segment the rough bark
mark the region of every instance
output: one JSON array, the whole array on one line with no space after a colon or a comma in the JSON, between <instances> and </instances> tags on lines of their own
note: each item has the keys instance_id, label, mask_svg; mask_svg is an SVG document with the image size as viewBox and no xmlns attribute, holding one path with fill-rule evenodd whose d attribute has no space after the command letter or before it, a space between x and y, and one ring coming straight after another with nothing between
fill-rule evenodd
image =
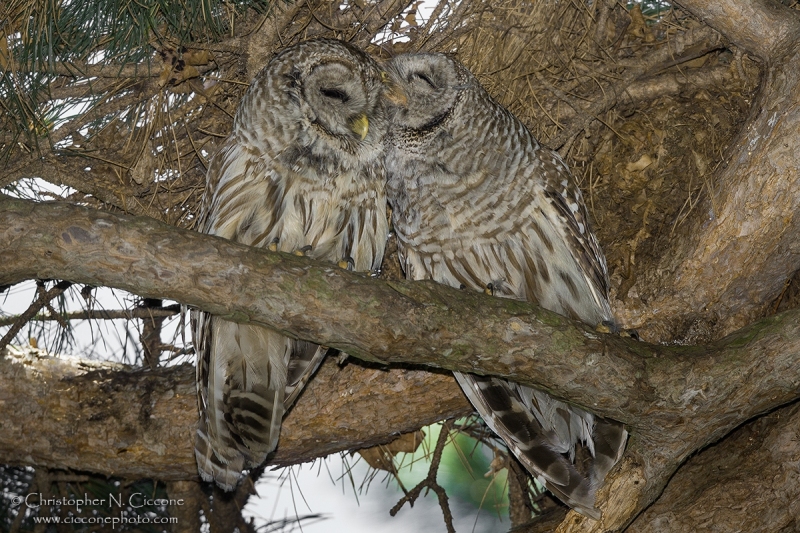
<instances>
[{"instance_id":1,"label":"rough bark","mask_svg":"<svg viewBox=\"0 0 800 533\"><path fill-rule=\"evenodd\" d=\"M794 532L800 527L800 458L797 448L797 441L800 434L800 404L796 403L788 407L771 413L745 425L723 441L689 460L675 475L658 501L637 518L627 531L631 533L655 533L688 531L701 532L711 531Z\"/></svg>"},{"instance_id":2,"label":"rough bark","mask_svg":"<svg viewBox=\"0 0 800 533\"><path fill-rule=\"evenodd\" d=\"M716 441L744 421L799 398L800 312L791 312L762 321L707 347L658 346L594 332L585 326L526 304L425 283L382 282L303 258L259 250L177 228L150 219L122 216L66 204L3 199L0 204L0 244L10 257L0 274L0 284L32 277L57 277L95 285L112 286L190 303L234 320L268 324L289 334L346 350L349 354L371 361L421 364L439 368L499 375L550 390L556 395L628 424L632 437L621 468L614 470L600 496L605 519L596 523L572 513L562 525L563 530L619 530L659 495L670 476L690 454ZM329 427L334 431L323 437L312 428L303 438L310 453L321 454L353 446L346 429L352 426L371 427L360 418L376 404L375 398L347 412L345 420L336 420L342 409L325 410L326 401L315 400L312 410L321 418L306 428ZM327 391L343 391L364 376L327 383ZM372 391L391 390L394 378L369 387ZM191 381L184 383L181 396L192 404ZM408 421L408 391L402 391L403 419ZM100 388L85 394L87 398L108 398ZM387 432L359 443L366 446L386 437ZM150 410L150 402L137 397L134 404ZM314 387L304 395L304 402L317 398ZM133 389L138 393L150 389L139 382ZM182 442L190 441L191 430L183 430ZM289 418L286 438L294 432Z\"/></svg>"},{"instance_id":3,"label":"rough bark","mask_svg":"<svg viewBox=\"0 0 800 533\"><path fill-rule=\"evenodd\" d=\"M0 360L0 404L3 408L0 455L5 463L75 469L131 479L192 480L198 479L193 452L194 435L198 419L194 368L184 365L150 371L114 364L48 357L37 351L15 349ZM371 369L352 364L341 368L331 359L320 370L285 421L278 450L270 464L290 465L333 453L388 442L400 435L444 418L469 414L472 409L451 376L420 371Z\"/></svg>"},{"instance_id":4,"label":"rough bark","mask_svg":"<svg viewBox=\"0 0 800 533\"><path fill-rule=\"evenodd\" d=\"M680 234L670 241L658 264L641 269L635 288L639 297L618 308L618 314L629 326L639 328L645 338L670 342L701 322L706 324L712 338L722 336L762 315L767 305L779 295L785 283L800 266L800 219L796 215L797 200L800 196L800 183L794 139L800 137L800 14L775 2L754 0L746 2L727 1L714 3L683 1L682 5L734 42L765 59L766 69L759 97L753 106L753 115L728 150L727 162L714 177L715 189L695 209L693 216Z\"/></svg>"},{"instance_id":5,"label":"rough bark","mask_svg":"<svg viewBox=\"0 0 800 533\"><path fill-rule=\"evenodd\" d=\"M781 48L794 39L800 29L800 20L796 11L788 9L779 2L771 0L725 0L711 3L698 0L679 0L677 3L692 13L705 23L718 31L732 42L765 60L774 59L776 50Z\"/></svg>"}]
</instances>

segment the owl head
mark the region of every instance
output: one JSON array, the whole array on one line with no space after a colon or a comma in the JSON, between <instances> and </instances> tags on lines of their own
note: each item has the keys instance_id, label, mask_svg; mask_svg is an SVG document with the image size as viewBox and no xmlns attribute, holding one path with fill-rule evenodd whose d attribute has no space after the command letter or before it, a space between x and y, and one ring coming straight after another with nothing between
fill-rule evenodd
<instances>
[{"instance_id":1,"label":"owl head","mask_svg":"<svg viewBox=\"0 0 800 533\"><path fill-rule=\"evenodd\" d=\"M386 130L385 97L394 98L398 89L387 82L388 79L376 62L364 52L346 42L329 39L313 39L287 48L278 53L256 77L244 98L235 119L235 129L247 135L251 132L268 131L269 136L261 135L261 139L268 139L277 150L282 146L303 146L320 151L332 149L357 155L372 147L379 147Z\"/></svg>"},{"instance_id":2,"label":"owl head","mask_svg":"<svg viewBox=\"0 0 800 533\"><path fill-rule=\"evenodd\" d=\"M421 54L404 54L396 56L386 64L387 71L392 81L405 96L405 101L393 106L393 122L397 126L411 130L431 130L447 118L462 99L464 89L479 85L474 77L463 66L446 55L437 53L423 53Z\"/></svg>"}]
</instances>

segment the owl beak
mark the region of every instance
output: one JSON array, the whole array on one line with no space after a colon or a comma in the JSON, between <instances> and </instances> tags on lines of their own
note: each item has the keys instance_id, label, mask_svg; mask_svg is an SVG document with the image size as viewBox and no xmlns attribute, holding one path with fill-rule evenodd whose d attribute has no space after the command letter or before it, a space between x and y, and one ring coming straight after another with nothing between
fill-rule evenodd
<instances>
[{"instance_id":1,"label":"owl beak","mask_svg":"<svg viewBox=\"0 0 800 533\"><path fill-rule=\"evenodd\" d=\"M400 87L392 78L389 73L382 71L381 74L381 79L386 89L382 95L391 103L398 106L404 107L407 105L408 101L407 97Z\"/></svg>"},{"instance_id":2,"label":"owl beak","mask_svg":"<svg viewBox=\"0 0 800 533\"><path fill-rule=\"evenodd\" d=\"M364 140L368 134L369 124L366 114L363 113L350 120L349 124L350 128L355 134L359 136L360 140Z\"/></svg>"}]
</instances>

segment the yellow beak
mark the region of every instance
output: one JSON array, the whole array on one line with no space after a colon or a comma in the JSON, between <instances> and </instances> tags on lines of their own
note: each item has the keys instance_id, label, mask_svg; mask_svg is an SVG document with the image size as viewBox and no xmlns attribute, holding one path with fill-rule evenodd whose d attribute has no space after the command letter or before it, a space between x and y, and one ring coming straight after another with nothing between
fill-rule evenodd
<instances>
[{"instance_id":1,"label":"yellow beak","mask_svg":"<svg viewBox=\"0 0 800 533\"><path fill-rule=\"evenodd\" d=\"M360 137L360 140L364 140L368 133L369 125L368 119L366 115L362 113L356 117L351 120L349 125L351 130Z\"/></svg>"}]
</instances>

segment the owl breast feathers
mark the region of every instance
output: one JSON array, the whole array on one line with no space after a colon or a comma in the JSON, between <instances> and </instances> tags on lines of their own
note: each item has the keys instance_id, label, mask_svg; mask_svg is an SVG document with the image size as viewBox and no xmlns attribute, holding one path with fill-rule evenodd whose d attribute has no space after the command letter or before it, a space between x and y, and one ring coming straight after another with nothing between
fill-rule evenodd
<instances>
[{"instance_id":1,"label":"owl breast feathers","mask_svg":"<svg viewBox=\"0 0 800 533\"><path fill-rule=\"evenodd\" d=\"M301 43L279 52L252 82L237 111L232 132L210 163L199 225L200 231L249 245L305 255L363 271L380 268L388 230L382 157L386 129L385 100L389 94L382 72L369 56L344 42L320 39ZM231 491L242 477L242 470L259 465L276 448L282 419L322 359L326 348L286 337L270 329L234 323L200 312L193 312L193 335L197 358L198 401L201 417L196 440L196 457L201 477Z\"/></svg>"},{"instance_id":2,"label":"owl breast feathers","mask_svg":"<svg viewBox=\"0 0 800 533\"><path fill-rule=\"evenodd\" d=\"M604 256L591 229L581 194L561 157L541 146L518 119L491 99L468 69L442 54L408 54L395 57L387 66L390 75L407 97L407 105L394 107L386 145L387 192L402 265L408 279L432 279L452 286L491 291L495 295L529 301L592 326L613 321L608 300L608 278ZM602 419L532 388L501 379L456 372L457 381L488 425L499 435L525 467L557 497L586 516L599 517L594 504L594 493L624 450L627 433L619 422ZM593 460L587 474L580 473L573 464L577 445L585 446Z\"/></svg>"}]
</instances>

